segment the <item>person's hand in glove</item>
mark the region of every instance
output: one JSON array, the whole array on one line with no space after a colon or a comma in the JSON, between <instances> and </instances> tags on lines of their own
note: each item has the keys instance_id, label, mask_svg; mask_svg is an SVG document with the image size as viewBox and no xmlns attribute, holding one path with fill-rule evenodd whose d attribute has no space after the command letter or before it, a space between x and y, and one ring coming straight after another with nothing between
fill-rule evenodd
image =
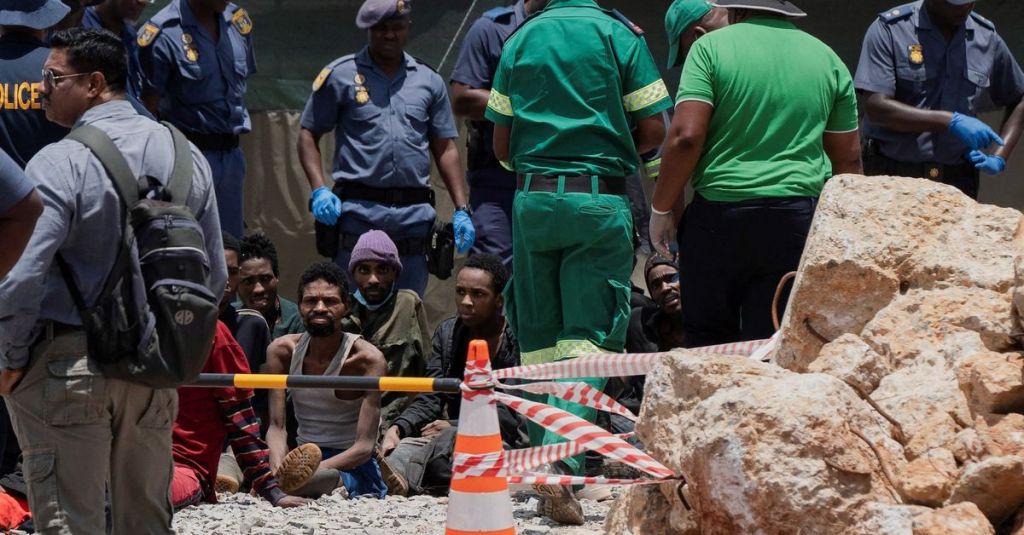
<instances>
[{"instance_id":1,"label":"person's hand in glove","mask_svg":"<svg viewBox=\"0 0 1024 535\"><path fill-rule=\"evenodd\" d=\"M338 219L341 214L341 201L327 186L322 186L312 191L312 206L313 214L316 220L323 224L332 226L336 225Z\"/></svg>"},{"instance_id":2,"label":"person's hand in glove","mask_svg":"<svg viewBox=\"0 0 1024 535\"><path fill-rule=\"evenodd\" d=\"M453 221L456 249L459 254L464 254L471 248L475 241L475 229L470 217L466 210L461 209L454 212Z\"/></svg>"},{"instance_id":3,"label":"person's hand in glove","mask_svg":"<svg viewBox=\"0 0 1024 535\"><path fill-rule=\"evenodd\" d=\"M1000 145L1004 144L1003 139L993 130L988 125L976 118L960 114L955 112L949 126L949 131L955 135L972 150L979 150L987 148L993 143Z\"/></svg>"},{"instance_id":4,"label":"person's hand in glove","mask_svg":"<svg viewBox=\"0 0 1024 535\"><path fill-rule=\"evenodd\" d=\"M676 223L672 211L659 211L652 206L649 227L649 235L651 243L659 253L667 258L674 258L674 252L676 248Z\"/></svg>"},{"instance_id":5,"label":"person's hand in glove","mask_svg":"<svg viewBox=\"0 0 1024 535\"><path fill-rule=\"evenodd\" d=\"M974 164L975 168L990 175L998 175L1005 169L1006 163L1004 159L997 155L989 155L979 150L972 150L967 154L968 159Z\"/></svg>"}]
</instances>

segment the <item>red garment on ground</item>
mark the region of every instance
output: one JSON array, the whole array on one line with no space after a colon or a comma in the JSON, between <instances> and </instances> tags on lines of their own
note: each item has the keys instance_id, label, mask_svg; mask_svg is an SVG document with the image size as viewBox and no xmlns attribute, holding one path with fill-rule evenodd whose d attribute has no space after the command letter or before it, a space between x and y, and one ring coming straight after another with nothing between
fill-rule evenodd
<instances>
[{"instance_id":1,"label":"red garment on ground","mask_svg":"<svg viewBox=\"0 0 1024 535\"><path fill-rule=\"evenodd\" d=\"M225 445L228 433L217 398L224 400L244 400L253 397L252 389L234 388L204 388L182 387L178 389L179 405L178 416L173 426L172 449L174 463L191 469L200 480L208 485L207 490L212 490L220 457ZM218 320L212 351L202 370L203 373L250 373L247 357L226 326Z\"/></svg>"},{"instance_id":2,"label":"red garment on ground","mask_svg":"<svg viewBox=\"0 0 1024 535\"><path fill-rule=\"evenodd\" d=\"M4 492L0 492L0 529L7 530L15 529L31 517L26 499L13 496Z\"/></svg>"},{"instance_id":3,"label":"red garment on ground","mask_svg":"<svg viewBox=\"0 0 1024 535\"><path fill-rule=\"evenodd\" d=\"M192 505L203 501L203 492L197 476L193 469L180 464L175 464L170 490L172 505L175 511L187 505Z\"/></svg>"}]
</instances>

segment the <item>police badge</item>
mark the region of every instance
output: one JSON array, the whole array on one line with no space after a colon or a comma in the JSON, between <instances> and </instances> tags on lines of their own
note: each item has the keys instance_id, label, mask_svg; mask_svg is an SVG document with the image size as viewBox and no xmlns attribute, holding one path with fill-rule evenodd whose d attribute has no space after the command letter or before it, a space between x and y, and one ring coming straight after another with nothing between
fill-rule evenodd
<instances>
[{"instance_id":1,"label":"police badge","mask_svg":"<svg viewBox=\"0 0 1024 535\"><path fill-rule=\"evenodd\" d=\"M140 47L146 47L150 45L161 31L159 27L151 23L147 22L139 32L136 41Z\"/></svg>"},{"instance_id":2,"label":"police badge","mask_svg":"<svg viewBox=\"0 0 1024 535\"><path fill-rule=\"evenodd\" d=\"M358 104L364 104L369 101L369 95L365 87L358 87L356 90L355 98Z\"/></svg>"},{"instance_id":3,"label":"police badge","mask_svg":"<svg viewBox=\"0 0 1024 535\"><path fill-rule=\"evenodd\" d=\"M234 14L231 19L232 24L241 35L247 35L252 31L253 25L252 21L245 10L240 7Z\"/></svg>"},{"instance_id":4,"label":"police badge","mask_svg":"<svg viewBox=\"0 0 1024 535\"><path fill-rule=\"evenodd\" d=\"M917 65L922 64L924 60L923 49L922 45L918 44L912 44L908 46L909 52L909 60L912 64Z\"/></svg>"}]
</instances>

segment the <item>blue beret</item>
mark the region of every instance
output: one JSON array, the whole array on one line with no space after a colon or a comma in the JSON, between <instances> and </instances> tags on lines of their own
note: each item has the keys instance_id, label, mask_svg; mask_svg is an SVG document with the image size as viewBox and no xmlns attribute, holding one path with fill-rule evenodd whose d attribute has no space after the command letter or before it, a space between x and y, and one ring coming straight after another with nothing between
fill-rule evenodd
<instances>
[{"instance_id":1,"label":"blue beret","mask_svg":"<svg viewBox=\"0 0 1024 535\"><path fill-rule=\"evenodd\" d=\"M407 17L411 10L411 0L365 0L358 13L356 23L357 27L364 30L389 19Z\"/></svg>"}]
</instances>

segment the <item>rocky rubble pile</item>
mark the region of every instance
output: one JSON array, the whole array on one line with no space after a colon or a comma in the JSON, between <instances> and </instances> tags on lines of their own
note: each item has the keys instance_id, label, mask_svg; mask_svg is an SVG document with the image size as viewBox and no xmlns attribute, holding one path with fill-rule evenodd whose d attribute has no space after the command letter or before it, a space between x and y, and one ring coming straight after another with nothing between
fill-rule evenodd
<instances>
[{"instance_id":1,"label":"rocky rubble pile","mask_svg":"<svg viewBox=\"0 0 1024 535\"><path fill-rule=\"evenodd\" d=\"M953 188L925 180L847 175L832 179L825 188L800 265L773 364L736 357L703 358L677 351L649 375L638 433L654 457L684 476L687 482L631 487L612 509L605 530L615 534L779 533L826 534L1024 534L1024 354L1020 342L1024 294L1022 214L1015 210L977 204Z\"/></svg>"}]
</instances>

